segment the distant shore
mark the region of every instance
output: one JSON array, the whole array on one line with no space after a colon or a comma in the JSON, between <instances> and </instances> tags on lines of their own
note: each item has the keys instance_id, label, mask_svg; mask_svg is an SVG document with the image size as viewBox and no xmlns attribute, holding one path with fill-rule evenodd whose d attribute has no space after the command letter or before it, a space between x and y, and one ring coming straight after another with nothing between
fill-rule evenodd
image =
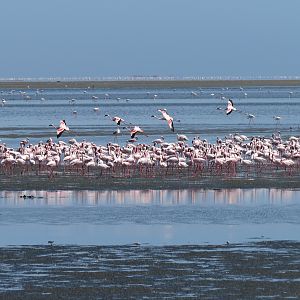
<instances>
[{"instance_id":1,"label":"distant shore","mask_svg":"<svg viewBox=\"0 0 300 300\"><path fill-rule=\"evenodd\" d=\"M53 81L28 81L14 80L0 81L0 89L52 89L77 88L86 89L90 88L105 89L119 88L120 89L139 88L144 89L159 88L201 88L234 87L252 87L256 86L261 87L284 86L285 87L300 86L300 80L296 79L286 79L242 80L154 80L123 80L83 81L59 81L61 80Z\"/></svg>"}]
</instances>

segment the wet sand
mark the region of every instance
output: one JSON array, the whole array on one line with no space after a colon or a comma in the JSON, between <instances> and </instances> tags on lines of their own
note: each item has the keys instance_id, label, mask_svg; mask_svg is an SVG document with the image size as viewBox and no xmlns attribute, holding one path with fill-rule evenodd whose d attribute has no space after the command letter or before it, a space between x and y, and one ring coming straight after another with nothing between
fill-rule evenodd
<instances>
[{"instance_id":1,"label":"wet sand","mask_svg":"<svg viewBox=\"0 0 300 300\"><path fill-rule=\"evenodd\" d=\"M167 88L192 88L231 87L250 87L257 86L255 87L265 86L269 87L274 86L280 86L284 87L291 86L300 86L300 80L278 79L279 80L272 79L270 80L113 80L109 81L105 80L101 81L58 81L19 81L15 80L7 81L0 81L0 89L10 88L11 89L25 89L29 88L34 89L49 89L72 88L80 88L84 89L91 88L116 89L136 88L146 89L156 88L154 89Z\"/></svg>"},{"instance_id":2,"label":"wet sand","mask_svg":"<svg viewBox=\"0 0 300 300\"><path fill-rule=\"evenodd\" d=\"M54 178L49 178L48 174L34 175L27 174L23 175L15 175L9 176L0 174L0 189L17 191L24 190L130 190L128 189L140 190L155 189L153 190L172 189L182 189L193 188L214 189L237 188L290 188L295 189L300 188L300 175L291 176L284 173L264 175L260 175L251 177L217 176L213 175L205 176L193 176L187 175L163 177L129 177L131 178L121 177L89 176L82 176L73 174L67 175L63 173L54 175Z\"/></svg>"},{"instance_id":3,"label":"wet sand","mask_svg":"<svg viewBox=\"0 0 300 300\"><path fill-rule=\"evenodd\" d=\"M49 245L12 247L0 248L0 263L1 267L0 282L0 299L103 299L112 298L117 299L132 298L139 299L146 297L151 299L174 298L182 297L191 299L254 299L259 298L298 299L300 292L299 282L300 278L300 243L285 241L269 241L243 244L233 244L212 246L208 245L190 245L157 247L137 245L111 246L77 246Z\"/></svg>"}]
</instances>

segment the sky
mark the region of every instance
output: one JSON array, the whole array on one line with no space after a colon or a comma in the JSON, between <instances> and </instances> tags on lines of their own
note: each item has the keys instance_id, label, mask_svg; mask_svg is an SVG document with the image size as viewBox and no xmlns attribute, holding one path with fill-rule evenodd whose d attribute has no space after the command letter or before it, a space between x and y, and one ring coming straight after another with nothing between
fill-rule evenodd
<instances>
[{"instance_id":1,"label":"sky","mask_svg":"<svg viewBox=\"0 0 300 300\"><path fill-rule=\"evenodd\" d=\"M25 0L3 0L0 4L0 78L23 77L72 77L147 76L174 76L178 77L193 76L296 76L300 75L300 41L299 37L300 21L300 0L281 1L277 0L180 0Z\"/></svg>"}]
</instances>

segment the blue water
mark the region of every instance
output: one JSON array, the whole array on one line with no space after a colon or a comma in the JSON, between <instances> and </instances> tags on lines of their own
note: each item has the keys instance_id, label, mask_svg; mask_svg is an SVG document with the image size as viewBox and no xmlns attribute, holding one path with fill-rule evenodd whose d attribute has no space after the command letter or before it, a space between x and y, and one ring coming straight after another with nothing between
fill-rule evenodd
<instances>
[{"instance_id":1,"label":"blue water","mask_svg":"<svg viewBox=\"0 0 300 300\"><path fill-rule=\"evenodd\" d=\"M175 191L166 190L156 191L52 191L22 191L18 192L6 191L0 192L0 246L13 245L46 244L48 240L53 240L58 244L101 245L123 245L137 242L142 244L157 245L208 244L241 243L254 240L292 240L299 241L300 217L300 190L262 189L235 189L213 190L190 189ZM33 196L33 198L20 198L23 194Z\"/></svg>"},{"instance_id":2,"label":"blue water","mask_svg":"<svg viewBox=\"0 0 300 300\"><path fill-rule=\"evenodd\" d=\"M108 113L112 116L117 115L125 119L129 123L140 126L148 136L140 136L138 141L149 143L154 139L163 135L167 141L176 141L176 133L185 133L190 139L196 135L214 142L217 136L222 138L226 135L237 132L249 135L270 135L275 131L281 130L282 135L297 135L300 131L299 127L300 123L300 88L296 87L259 87L255 88L175 89L70 89L36 90L28 89L21 91L2 90L0 99L5 99L5 104L0 107L0 140L11 147L16 147L21 139L28 137L31 143L48 140L49 136L56 140L54 129L47 125L52 124L57 124L64 118L72 131L63 136L62 140L67 141L73 137L80 141L84 139L101 144L105 144L114 140L112 133L116 130L115 123L103 116ZM151 117L151 115L159 115L158 108L166 108L173 117L181 122L175 122L175 133L171 132L165 122ZM224 110L228 101L221 98L232 98L238 110L227 117ZM122 129L122 136L118 137L118 143L125 144L129 137L128 129ZM255 118L250 124L247 118L248 113L254 114ZM277 122L272 118L276 115L281 117L281 121ZM98 99L92 99L92 95L98 97ZM94 112L94 108L99 108L98 112Z\"/></svg>"},{"instance_id":3,"label":"blue water","mask_svg":"<svg viewBox=\"0 0 300 300\"><path fill-rule=\"evenodd\" d=\"M162 245L167 244L206 243L222 244L229 240L235 242L244 242L253 239L286 239L299 240L299 191L283 190L250 189L252 190L226 190L140 191L58 191L54 192L42 191L23 191L35 196L29 199L20 198L21 192L0 191L0 244L43 244L52 239L61 244L122 244L136 242ZM55 131L49 124L59 124L60 119L65 119L71 130L60 139L67 142L70 138L83 139L100 144L117 141L124 145L129 137L128 129L122 129L122 134L116 141L113 134L117 126L104 114L117 115L145 130L145 135L139 136L139 142L148 143L163 135L168 142L176 141L176 133L186 134L191 140L195 135L213 142L217 136L222 138L231 133L239 132L249 136L256 135L270 136L275 132L280 131L282 136L300 135L300 87L254 87L253 88L169 89L91 89L15 90L1 90L1 99L5 99L4 105L0 106L0 141L11 147L17 147L21 139L28 138L32 144L52 138L56 141ZM179 122L175 122L175 133L172 133L165 122L151 117L154 113L159 116L158 108L167 108L169 113ZM221 97L231 98L238 110L227 117L224 111L227 101ZM250 124L247 118L248 113L255 114L255 119ZM279 123L272 119L274 115L282 117ZM93 110L99 107L99 113ZM92 99L93 95L99 99Z\"/></svg>"}]
</instances>

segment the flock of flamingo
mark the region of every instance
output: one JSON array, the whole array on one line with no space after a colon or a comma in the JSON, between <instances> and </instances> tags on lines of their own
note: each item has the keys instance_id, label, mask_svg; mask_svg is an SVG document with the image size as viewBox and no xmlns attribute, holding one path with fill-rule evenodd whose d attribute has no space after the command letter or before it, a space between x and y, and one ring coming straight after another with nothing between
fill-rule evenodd
<instances>
[{"instance_id":1,"label":"flock of flamingo","mask_svg":"<svg viewBox=\"0 0 300 300\"><path fill-rule=\"evenodd\" d=\"M181 175L199 176L208 174L217 175L246 175L267 172L271 175L281 171L291 174L300 168L300 139L293 136L286 140L282 139L279 133L273 134L271 138L261 137L249 137L239 134L230 135L222 140L218 138L214 144L195 136L190 143L186 135L178 134L176 142L166 142L163 137L156 139L150 144L137 143L137 135L146 133L138 126L133 126L131 123L127 124L123 118L106 114L106 116L116 123L117 129L114 134L119 134L121 125L130 132L130 138L124 147L116 143L109 143L105 146L86 141L78 142L73 138L66 142L59 140L55 142L51 138L46 142L41 142L37 144L30 144L28 139L21 141L18 149L9 148L4 144L0 144L0 173L7 175L46 174L52 179L58 174L67 174L85 176L114 177L147 177ZM158 109L162 117L152 116L167 123L171 131L175 132L174 119L166 109ZM52 124L48 125L56 128L57 140L61 137L64 132L70 130L65 120L61 120L58 127ZM225 109L228 116L237 109L230 98Z\"/></svg>"}]
</instances>

